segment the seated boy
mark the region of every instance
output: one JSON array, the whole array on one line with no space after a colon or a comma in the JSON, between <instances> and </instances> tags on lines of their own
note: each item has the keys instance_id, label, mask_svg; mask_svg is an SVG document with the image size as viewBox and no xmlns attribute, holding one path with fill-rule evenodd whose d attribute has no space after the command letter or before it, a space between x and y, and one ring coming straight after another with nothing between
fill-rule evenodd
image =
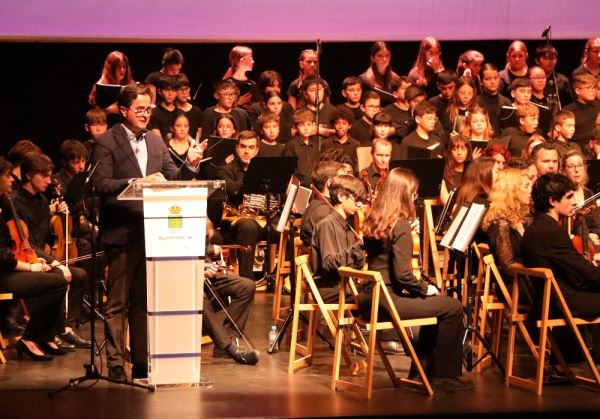
<instances>
[{"instance_id":1,"label":"seated boy","mask_svg":"<svg viewBox=\"0 0 600 419\"><path fill-rule=\"evenodd\" d=\"M538 128L539 108L530 103L517 105L515 114L518 122L518 127L509 127L502 131L502 135L493 141L502 144L514 157L521 157L532 134L539 134Z\"/></svg>"},{"instance_id":2,"label":"seated boy","mask_svg":"<svg viewBox=\"0 0 600 419\"><path fill-rule=\"evenodd\" d=\"M430 158L443 158L445 155L445 149L443 144L436 136L432 134L436 127L437 119L436 112L436 108L428 102L423 101L414 108L413 114L416 125L415 131L414 131L403 139L400 145L399 154L400 159L409 159L409 148L420 149L426 150Z\"/></svg>"},{"instance_id":3,"label":"seated boy","mask_svg":"<svg viewBox=\"0 0 600 419\"><path fill-rule=\"evenodd\" d=\"M170 133L173 119L182 112L175 104L178 90L180 86L179 82L175 77L169 76L161 76L157 82L157 91L158 105L154 109L147 127L157 134L162 136L163 140L168 141L167 135Z\"/></svg>"},{"instance_id":4,"label":"seated boy","mask_svg":"<svg viewBox=\"0 0 600 419\"><path fill-rule=\"evenodd\" d=\"M549 46L544 44L537 47L535 53L535 62L545 73L547 81L545 88L545 94L547 97L556 94L555 81L552 72L556 65L558 56L557 51L554 47L547 47ZM560 102L563 107L568 105L573 101L569 79L564 75L555 71L556 79L556 83L558 86L558 93Z\"/></svg>"},{"instance_id":5,"label":"seated boy","mask_svg":"<svg viewBox=\"0 0 600 419\"><path fill-rule=\"evenodd\" d=\"M350 227L350 221L366 197L364 187L360 180L352 176L346 175L334 177L329 190L331 203L333 208L315 227L311 242L310 257L310 264L322 298L326 303L337 302L339 297L339 279L338 268L344 266L361 269L365 261L364 245L362 240L356 238Z\"/></svg>"},{"instance_id":6,"label":"seated boy","mask_svg":"<svg viewBox=\"0 0 600 419\"><path fill-rule=\"evenodd\" d=\"M554 121L554 139L550 142L554 143L559 153L561 161L564 154L571 150L576 150L582 152L578 144L571 142L571 140L575 131L575 127L576 123L575 116L572 112L565 110L560 110L555 114Z\"/></svg>"},{"instance_id":7,"label":"seated boy","mask_svg":"<svg viewBox=\"0 0 600 419\"><path fill-rule=\"evenodd\" d=\"M532 95L532 81L527 77L517 77L510 86L510 91L513 102L511 107L516 108L520 105L532 104L531 99ZM510 127L517 127L519 124L519 116L515 109L502 109L500 115L500 127L504 136L504 130ZM538 124L535 126L539 125L540 113L543 112L547 113L543 117L545 121L550 119L549 112L548 107L534 104L538 109ZM546 136L547 132L542 135Z\"/></svg>"},{"instance_id":8,"label":"seated boy","mask_svg":"<svg viewBox=\"0 0 600 419\"><path fill-rule=\"evenodd\" d=\"M345 99L345 101L342 105L350 110L353 114L354 120L358 120L363 116L363 112L360 105L360 101L362 94L362 84L360 78L353 76L344 78L343 83L342 95Z\"/></svg>"},{"instance_id":9,"label":"seated boy","mask_svg":"<svg viewBox=\"0 0 600 419\"><path fill-rule=\"evenodd\" d=\"M85 118L85 122L84 127L85 131L89 134L89 139L83 143L90 154L91 154L94 142L107 130L107 120L106 113L99 108L93 108L86 113Z\"/></svg>"},{"instance_id":10,"label":"seated boy","mask_svg":"<svg viewBox=\"0 0 600 419\"><path fill-rule=\"evenodd\" d=\"M370 146L372 137L372 119L381 109L381 104L380 97L375 91L366 91L362 96L360 103L361 103L361 108L364 113L362 117L359 120L355 121L350 130L350 136L359 141L361 146Z\"/></svg>"},{"instance_id":11,"label":"seated boy","mask_svg":"<svg viewBox=\"0 0 600 419\"><path fill-rule=\"evenodd\" d=\"M567 232L560 224L560 218L572 217L576 203L574 196L575 186L564 174L550 173L539 177L532 187L532 200L536 213L533 223L527 227L524 233L521 245L521 254L524 266L550 268L553 272L557 282L574 317L592 318L600 315L600 268L585 259L583 255L576 250ZM593 355L596 362L600 361L600 335L596 324L592 329L594 351ZM534 297L534 305L540 306L541 294Z\"/></svg>"},{"instance_id":12,"label":"seated boy","mask_svg":"<svg viewBox=\"0 0 600 419\"><path fill-rule=\"evenodd\" d=\"M297 165L294 174L299 180L302 186L310 187L311 174L319 159L319 149L318 140L316 135L316 125L313 112L307 108L297 110L294 114L294 126L298 133L285 145L284 156L294 156L298 157Z\"/></svg>"},{"instance_id":13,"label":"seated boy","mask_svg":"<svg viewBox=\"0 0 600 419\"><path fill-rule=\"evenodd\" d=\"M597 79L590 74L582 73L574 76L572 82L576 100L572 103L563 109L573 112L576 121L575 130L572 140L578 144L583 149L588 141L594 128L596 127L598 115L600 111L600 102L596 101L596 91Z\"/></svg>"},{"instance_id":14,"label":"seated boy","mask_svg":"<svg viewBox=\"0 0 600 419\"><path fill-rule=\"evenodd\" d=\"M339 148L343 150L344 154L356 160L356 149L360 147L360 143L349 135L349 131L355 121L352 113L346 105L338 105L332 115L330 120L335 132L332 136L322 141L321 147L321 151L324 152L331 148Z\"/></svg>"},{"instance_id":15,"label":"seated boy","mask_svg":"<svg viewBox=\"0 0 600 419\"><path fill-rule=\"evenodd\" d=\"M216 84L214 96L217 101L217 105L206 108L202 114L202 127L201 138L203 139L213 135L216 129L216 124L220 114L231 114L235 122L237 132L250 129L250 125L248 113L244 110L235 106L239 93L239 88L232 82L224 79Z\"/></svg>"},{"instance_id":16,"label":"seated boy","mask_svg":"<svg viewBox=\"0 0 600 419\"><path fill-rule=\"evenodd\" d=\"M260 127L261 135L261 140L258 155L260 157L277 157L282 156L286 145L276 142L280 132L280 116L270 112L267 112L260 115L258 119L258 123Z\"/></svg>"}]
</instances>

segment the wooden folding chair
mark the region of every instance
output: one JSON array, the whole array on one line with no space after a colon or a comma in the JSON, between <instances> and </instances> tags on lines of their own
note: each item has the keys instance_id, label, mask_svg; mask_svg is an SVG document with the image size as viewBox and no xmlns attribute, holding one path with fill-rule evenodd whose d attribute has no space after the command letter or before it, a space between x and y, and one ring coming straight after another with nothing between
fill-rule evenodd
<instances>
[{"instance_id":1,"label":"wooden folding chair","mask_svg":"<svg viewBox=\"0 0 600 419\"><path fill-rule=\"evenodd\" d=\"M478 329L481 336L486 336L489 321L489 332L491 349L495 354L499 354L502 328L502 324L504 317L509 315L512 301L509 291L494 261L493 255L489 254L489 247L486 245L479 245L476 247L479 260L479 268L478 281L475 296L475 313L473 326ZM474 349L477 359L480 360L475 369L479 372L491 363L491 356L488 355L484 357L484 345L478 344ZM497 294L499 291L503 297L504 301L499 300ZM496 285L495 290L491 285Z\"/></svg>"},{"instance_id":2,"label":"wooden folding chair","mask_svg":"<svg viewBox=\"0 0 600 419\"><path fill-rule=\"evenodd\" d=\"M440 205L439 199L424 199L423 231L424 230L422 255L423 267L423 271L427 276L429 273L429 264L430 258L433 265L434 274L438 288L442 289L443 285L442 272L440 265L440 258L438 248L438 242L442 238L435 235L435 225L433 220L432 209L433 206ZM443 256L447 256L445 252Z\"/></svg>"},{"instance_id":3,"label":"wooden folding chair","mask_svg":"<svg viewBox=\"0 0 600 419\"><path fill-rule=\"evenodd\" d=\"M554 354L569 379L586 384L600 385L600 375L583 338L577 326L600 323L600 317L590 319L574 318L565 300L551 269L543 268L525 268L520 262L511 266L515 274L513 286L510 329L505 382L507 386L513 385L533 392L538 395L542 394L546 353L547 347ZM536 324L539 329L539 345L535 348L528 332L523 324L525 317L518 313L519 293L519 275L527 276L533 281L543 281L543 287L541 319ZM573 374L563 357L551 334L552 327L566 326L572 331L592 373L593 378ZM536 361L536 374L534 378L526 378L513 375L515 338L517 326L524 337ZM552 295L556 304L564 317L549 319Z\"/></svg>"},{"instance_id":4,"label":"wooden folding chair","mask_svg":"<svg viewBox=\"0 0 600 419\"><path fill-rule=\"evenodd\" d=\"M372 392L375 349L379 353L385 368L394 386L405 383L423 388L429 395L433 395L433 390L405 328L413 326L437 325L437 318L433 317L405 320L401 319L394 305L388 290L379 272L373 271L361 271L342 266L339 271L341 277L340 290L340 308L338 312L338 331L336 335L332 389L337 390L341 389L355 392L367 398L371 398ZM340 363L343 346L343 329L357 322L357 318L344 314L348 312L345 291L347 287L355 290L365 286L372 289L372 302L370 319L368 323L369 337L366 359L367 366L363 385L356 381L348 381L340 379ZM417 371L420 375L421 380L402 378L396 375L377 337L377 331L390 329L396 329ZM391 316L391 321L380 321L378 316L381 300Z\"/></svg>"},{"instance_id":5,"label":"wooden folding chair","mask_svg":"<svg viewBox=\"0 0 600 419\"><path fill-rule=\"evenodd\" d=\"M282 297L285 279L286 276L290 274L290 261L286 259L288 241L290 237L290 233L288 229L286 229L280 233L280 238L277 255L277 264L275 276L274 296L273 298L272 317L274 324L278 326L282 324L284 318L289 311L289 307L282 307ZM294 237L294 258L298 256L302 247L299 237ZM296 219L294 222L294 227L300 227L301 223L301 219Z\"/></svg>"},{"instance_id":6,"label":"wooden folding chair","mask_svg":"<svg viewBox=\"0 0 600 419\"><path fill-rule=\"evenodd\" d=\"M318 314L322 315L332 337L336 337L337 327L337 320L333 313L339 311L339 303L326 304L323 300L308 265L308 255L302 255L295 259L297 273L296 277L294 309L292 327L292 334L288 372L293 373L297 370L311 365L313 361L314 341L317 328L319 321ZM366 343L357 325L353 325L352 330L345 333L345 340L350 348L360 351L366 351ZM308 325L306 331L306 345L298 343L299 329L299 322L301 313L308 313ZM352 374L356 374L358 370L366 365L363 360L353 363L345 347L341 353ZM350 311L358 309L357 303L346 304L344 310L348 316ZM296 360L297 352L302 356Z\"/></svg>"},{"instance_id":7,"label":"wooden folding chair","mask_svg":"<svg viewBox=\"0 0 600 419\"><path fill-rule=\"evenodd\" d=\"M0 331L0 364L4 364L7 363L6 359L3 354L2 350L7 348L7 342L3 336ZM10 300L14 297L12 293L0 293L0 300Z\"/></svg>"}]
</instances>

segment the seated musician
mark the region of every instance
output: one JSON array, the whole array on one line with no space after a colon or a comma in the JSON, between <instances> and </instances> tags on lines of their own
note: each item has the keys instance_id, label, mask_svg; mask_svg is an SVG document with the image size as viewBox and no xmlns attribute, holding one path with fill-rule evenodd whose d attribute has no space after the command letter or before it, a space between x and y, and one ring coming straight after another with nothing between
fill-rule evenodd
<instances>
[{"instance_id":1,"label":"seated musician","mask_svg":"<svg viewBox=\"0 0 600 419\"><path fill-rule=\"evenodd\" d=\"M236 344L235 337L244 332L245 326L253 303L255 291L255 283L251 280L227 271L227 267L220 263L213 263L214 260L222 259L222 248L215 244L207 244L206 259L204 274L210 283L211 291L205 287L203 309L203 332L211 337L215 345L213 356L218 357L230 357L240 364L254 365L258 362L260 354L258 350L253 349L243 350ZM229 298L231 299L226 309L231 318L222 319L218 312L226 307L220 305ZM212 243L213 230L209 221L207 243ZM213 295L211 289L217 296Z\"/></svg>"},{"instance_id":2,"label":"seated musician","mask_svg":"<svg viewBox=\"0 0 600 419\"><path fill-rule=\"evenodd\" d=\"M50 159L45 155L37 153L28 153L21 163L22 186L15 192L13 201L20 218L25 222L29 231L29 241L36 253L48 263L57 273L62 273L70 284L70 290L68 296L68 310L64 330L58 337L62 341L80 348L89 348L91 343L75 333L74 329L78 327L81 314L82 299L88 278L85 270L72 266L68 267L50 255L47 242L50 232L50 221L51 213L64 213L67 208L66 202L56 202L49 205L47 199L44 194L51 182L51 176L54 165Z\"/></svg>"},{"instance_id":3,"label":"seated musician","mask_svg":"<svg viewBox=\"0 0 600 419\"><path fill-rule=\"evenodd\" d=\"M361 171L359 177L363 182L367 189L368 194L370 198L374 196L379 186L383 181L388 171L392 153L392 143L386 139L377 139L372 142L371 149L372 163L369 167Z\"/></svg>"},{"instance_id":4,"label":"seated musician","mask_svg":"<svg viewBox=\"0 0 600 419\"><path fill-rule=\"evenodd\" d=\"M217 177L226 181L227 203L236 214L229 221L231 225L223 224L225 236L230 235L232 240L237 244L252 247L252 251L241 250L239 258L239 272L241 276L252 279L254 278L253 266L255 245L265 236L265 227L264 214L259 210L242 205L245 198L247 203L253 200L265 203L265 196L253 194L244 196L241 191L245 175L251 160L257 155L259 148L259 139L256 133L247 130L239 133L236 149L236 155L233 161L219 168L217 172Z\"/></svg>"},{"instance_id":5,"label":"seated musician","mask_svg":"<svg viewBox=\"0 0 600 419\"><path fill-rule=\"evenodd\" d=\"M472 383L458 379L462 372L462 334L463 318L461 302L446 296L440 296L437 288L416 278L411 265L413 246L411 223L416 217L414 202L417 196L418 181L412 172L399 168L391 170L383 183L368 215L365 221L364 232L365 247L368 255L369 269L379 271L388 287L395 306L401 318L407 319L425 317L437 317L437 325L421 328L416 348L425 370L436 392L453 392L474 390ZM361 312L370 313L371 296L362 292L360 299Z\"/></svg>"},{"instance_id":6,"label":"seated musician","mask_svg":"<svg viewBox=\"0 0 600 419\"><path fill-rule=\"evenodd\" d=\"M325 303L337 302L339 297L339 279L338 268L344 266L360 269L364 265L365 259L363 242L356 235L351 226L351 219L367 196L362 182L353 176L342 175L334 177L329 190L331 203L333 208L315 227L311 243L310 262L315 281Z\"/></svg>"},{"instance_id":7,"label":"seated musician","mask_svg":"<svg viewBox=\"0 0 600 419\"><path fill-rule=\"evenodd\" d=\"M593 260L597 249L600 249L600 210L595 205L589 207L583 211L574 219L570 229L571 233L584 238L588 245L582 248L585 252L586 256L590 256ZM575 184L576 188L574 196L578 205L583 203L587 199L593 196L594 192L586 186L589 179L587 172L587 167L582 153L577 150L569 150L563 156L561 166L564 174Z\"/></svg>"},{"instance_id":8,"label":"seated musician","mask_svg":"<svg viewBox=\"0 0 600 419\"><path fill-rule=\"evenodd\" d=\"M14 244L6 223L8 218L5 212L0 212L0 293L13 293L13 298L36 298L35 303L30 306L30 318L20 339L15 346L20 359L24 353L35 361L48 361L53 359L53 355L63 355L67 352L55 345L54 336L64 332L64 315L63 302L67 286L71 278L66 278L61 271L48 265L42 260L32 263L17 259L13 252ZM10 195L13 178L11 174L12 164L0 156L0 197L5 205L7 196Z\"/></svg>"},{"instance_id":9,"label":"seated musician","mask_svg":"<svg viewBox=\"0 0 600 419\"><path fill-rule=\"evenodd\" d=\"M511 284L514 274L510 267L517 259L525 227L530 221L531 188L532 184L529 178L516 168L508 168L501 172L492 187L489 197L490 205L482 224L482 228L487 235L490 250L499 269L503 279L507 284ZM503 296L498 293L500 298Z\"/></svg>"},{"instance_id":10,"label":"seated musician","mask_svg":"<svg viewBox=\"0 0 600 419\"><path fill-rule=\"evenodd\" d=\"M302 221L300 233L300 238L305 246L310 246L311 241L315 226L321 219L328 215L330 211L330 207L318 197L313 194L312 199L302 215ZM344 169L343 164L332 160L321 162L313 172L312 177L312 184L330 204L329 186L335 176L343 174Z\"/></svg>"},{"instance_id":11,"label":"seated musician","mask_svg":"<svg viewBox=\"0 0 600 419\"><path fill-rule=\"evenodd\" d=\"M521 254L524 266L549 268L553 271L555 278L574 317L596 317L600 315L600 268L585 259L583 255L576 250L567 232L559 223L560 217L569 217L573 215L576 202L574 196L577 186L564 175L555 173L547 173L537 179L533 186L532 193L533 204L536 212L534 221L525 231L521 245ZM592 354L596 362L600 362L600 336L597 325L592 325L592 330L594 350ZM572 359L562 351L568 361ZM559 339L559 346L566 349Z\"/></svg>"}]
</instances>

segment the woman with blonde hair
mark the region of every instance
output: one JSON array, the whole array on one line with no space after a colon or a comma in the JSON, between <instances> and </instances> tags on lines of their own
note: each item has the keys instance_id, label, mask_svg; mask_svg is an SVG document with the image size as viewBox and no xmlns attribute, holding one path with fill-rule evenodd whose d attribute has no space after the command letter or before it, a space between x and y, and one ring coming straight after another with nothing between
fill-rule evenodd
<instances>
[{"instance_id":1,"label":"woman with blonde hair","mask_svg":"<svg viewBox=\"0 0 600 419\"><path fill-rule=\"evenodd\" d=\"M459 379L462 372L462 343L461 339L462 321L462 306L459 301L450 297L440 295L436 287L416 278L411 267L412 243L411 223L416 219L415 202L417 197L418 181L416 177L411 171L397 167L388 173L373 203L372 208L364 223L364 241L370 269L380 272L387 287L394 305L401 318L406 319L436 316L438 325L422 327L415 347L436 392L448 392L473 391L472 383ZM371 298L369 292L363 292L360 297L360 310L365 313L370 312ZM382 309L388 309L385 304L380 304Z\"/></svg>"},{"instance_id":2,"label":"woman with blonde hair","mask_svg":"<svg viewBox=\"0 0 600 419\"><path fill-rule=\"evenodd\" d=\"M504 280L510 282L513 273L509 266L516 261L525 227L530 222L531 182L518 168L508 168L501 172L493 186L489 196L490 205L482 224L482 228L487 235L491 253L492 253Z\"/></svg>"}]
</instances>

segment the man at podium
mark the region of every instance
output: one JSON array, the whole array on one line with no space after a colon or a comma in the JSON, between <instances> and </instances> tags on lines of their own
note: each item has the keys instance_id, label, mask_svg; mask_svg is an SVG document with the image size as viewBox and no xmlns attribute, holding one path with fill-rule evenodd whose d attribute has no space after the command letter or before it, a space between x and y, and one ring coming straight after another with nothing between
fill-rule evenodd
<instances>
[{"instance_id":1,"label":"man at podium","mask_svg":"<svg viewBox=\"0 0 600 419\"><path fill-rule=\"evenodd\" d=\"M149 90L144 86L133 85L122 88L118 102L119 110L124 119L123 123L117 124L97 139L93 149L92 162L96 167L93 178L101 201L99 229L99 238L105 249L109 270L107 287L108 291L105 316L106 322L105 329L109 378L125 381L127 377L124 369L125 355L125 322L129 319L132 371L132 378L145 378L147 374L148 351L147 340L146 272L143 215L143 207L141 201L118 201L117 197L127 186L137 179L148 181L181 180L192 179L202 158L202 148L197 144L189 148L186 163L179 169L175 166L161 137L147 130L147 126L154 107Z\"/></svg>"}]
</instances>

